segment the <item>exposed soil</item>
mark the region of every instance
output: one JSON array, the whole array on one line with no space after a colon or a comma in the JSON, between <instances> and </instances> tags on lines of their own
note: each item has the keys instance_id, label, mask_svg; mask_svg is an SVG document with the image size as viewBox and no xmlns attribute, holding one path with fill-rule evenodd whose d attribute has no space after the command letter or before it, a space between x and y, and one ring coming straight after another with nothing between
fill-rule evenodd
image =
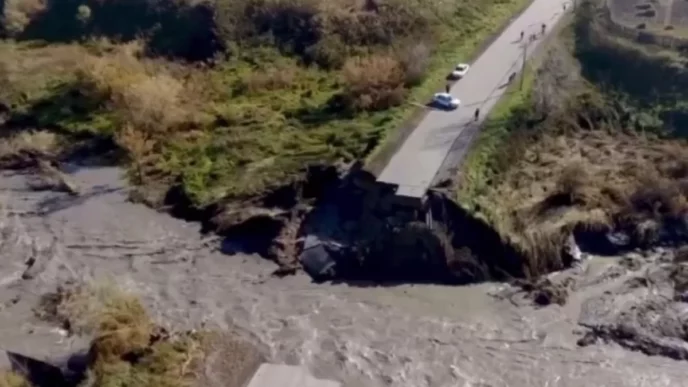
<instances>
[{"instance_id":1,"label":"exposed soil","mask_svg":"<svg viewBox=\"0 0 688 387\"><path fill-rule=\"evenodd\" d=\"M550 276L554 284L569 277L576 279L565 306L531 307L533 299L509 286L489 283L477 286L455 287L428 285L368 286L313 284L306 275L273 278L274 263L244 254L226 255L218 251L219 238L199 236L199 225L181 221L128 201L127 189L121 182L118 168L74 168L69 177L80 188L80 196L31 189L26 175L6 172L0 180L6 211L1 268L3 309L0 313L0 347L39 357L57 356L79 348L78 343L68 343L60 332L35 320L32 310L41 294L54 290L59 283L70 280L111 280L123 288L139 293L156 318L172 330L202 326L238 327L266 345L269 361L306 365L317 376L340 380L347 387L406 386L411 387L478 385L519 387L547 385L680 386L688 375L685 364L659 356L652 357L603 343L580 348L576 325L586 300L602 296L608 290L627 297L622 284L635 274L612 258L595 258L584 262L582 266ZM29 253L36 256L32 278L22 279ZM671 251L658 253L667 262L673 259Z\"/></svg>"}]
</instances>

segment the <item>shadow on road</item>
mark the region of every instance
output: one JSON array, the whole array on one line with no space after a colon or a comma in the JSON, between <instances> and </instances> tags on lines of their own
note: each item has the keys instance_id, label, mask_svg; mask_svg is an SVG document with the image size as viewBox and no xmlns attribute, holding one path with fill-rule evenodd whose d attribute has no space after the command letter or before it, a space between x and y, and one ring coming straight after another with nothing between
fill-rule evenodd
<instances>
[{"instance_id":1,"label":"shadow on road","mask_svg":"<svg viewBox=\"0 0 688 387\"><path fill-rule=\"evenodd\" d=\"M444 147L449 143L456 142L460 143L463 141L462 136L464 136L467 129L474 126L476 131L481 128L503 125L507 123L505 119L498 120L492 119L487 120L477 125L473 119L467 119L462 122L460 122L439 128L435 131L436 133L427 140L424 145L424 150L429 150L438 147ZM454 147L453 145L450 151L451 153Z\"/></svg>"},{"instance_id":2,"label":"shadow on road","mask_svg":"<svg viewBox=\"0 0 688 387\"><path fill-rule=\"evenodd\" d=\"M440 111L451 112L456 110L459 108L451 108L441 105L440 105L433 101L426 103L425 107L433 110Z\"/></svg>"}]
</instances>

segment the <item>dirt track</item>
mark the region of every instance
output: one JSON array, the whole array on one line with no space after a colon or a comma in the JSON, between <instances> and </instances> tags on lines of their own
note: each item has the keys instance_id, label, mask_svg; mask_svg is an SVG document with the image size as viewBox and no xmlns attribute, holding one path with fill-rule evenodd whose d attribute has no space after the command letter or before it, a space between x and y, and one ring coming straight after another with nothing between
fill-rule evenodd
<instances>
[{"instance_id":1,"label":"dirt track","mask_svg":"<svg viewBox=\"0 0 688 387\"><path fill-rule=\"evenodd\" d=\"M85 194L76 198L63 194L32 191L27 185L27 176L5 173L0 180L9 217L3 230L4 242L0 266L3 306L0 316L0 346L18 350L63 352L67 344L58 333L33 324L30 309L39 294L68 279L111 280L140 294L160 320L176 327L237 324L267 344L273 361L306 364L316 376L342 380L347 387L401 386L405 387L506 386L680 386L688 376L687 364L662 357L650 357L612 345L592 345L581 349L576 345L579 313L586 300L618 285L630 272L618 268L612 259L592 259L580 273L566 273L578 279L578 289L565 307L551 306L538 310L517 300L489 296L510 291L495 283L460 288L427 285L365 288L342 285L314 285L304 276L269 278L274 264L253 256L226 256L215 250L220 241L200 238L197 225L185 223L126 201L126 190L115 168L77 170L73 176ZM40 251L33 279L21 279L30 241L38 241ZM608 270L619 272L610 276Z\"/></svg>"}]
</instances>

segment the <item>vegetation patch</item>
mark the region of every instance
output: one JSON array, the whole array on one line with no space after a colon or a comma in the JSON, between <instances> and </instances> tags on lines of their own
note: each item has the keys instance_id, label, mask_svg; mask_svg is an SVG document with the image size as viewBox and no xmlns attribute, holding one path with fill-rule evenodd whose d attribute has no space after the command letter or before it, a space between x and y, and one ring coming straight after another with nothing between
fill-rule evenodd
<instances>
[{"instance_id":1,"label":"vegetation patch","mask_svg":"<svg viewBox=\"0 0 688 387\"><path fill-rule=\"evenodd\" d=\"M208 369L212 369L215 365L206 361L209 355L223 357L223 380L229 385L241 385L261 357L255 348L229 332L223 333L209 331L172 333L153 322L143 305L135 296L121 291L109 284L72 286L60 289L57 293L46 295L37 311L39 317L59 323L71 334L86 335L92 337L88 358L88 367L82 386L151 386L178 387L208 385L204 383Z\"/></svg>"},{"instance_id":2,"label":"vegetation patch","mask_svg":"<svg viewBox=\"0 0 688 387\"><path fill-rule=\"evenodd\" d=\"M23 376L13 371L0 371L0 387L32 387L29 381Z\"/></svg>"},{"instance_id":3,"label":"vegetation patch","mask_svg":"<svg viewBox=\"0 0 688 387\"><path fill-rule=\"evenodd\" d=\"M455 62L470 56L483 41L529 0L493 0L476 3L458 0L443 3L402 0L332 3L316 0L254 0L206 2L181 1L172 3L95 1L77 2L38 2L40 7L17 0L6 3L2 12L4 33L20 41L0 43L0 116L12 130L47 130L67 136L67 143L80 136L111 138L125 151L132 181L159 195L149 201L160 203L162 194L171 186L178 186L196 208L221 200L234 202L261 195L301 179L307 166L366 158L415 108L407 102L425 102ZM194 50L205 39L213 44ZM12 10L21 9L23 20ZM191 22L207 18L208 24Z\"/></svg>"}]
</instances>

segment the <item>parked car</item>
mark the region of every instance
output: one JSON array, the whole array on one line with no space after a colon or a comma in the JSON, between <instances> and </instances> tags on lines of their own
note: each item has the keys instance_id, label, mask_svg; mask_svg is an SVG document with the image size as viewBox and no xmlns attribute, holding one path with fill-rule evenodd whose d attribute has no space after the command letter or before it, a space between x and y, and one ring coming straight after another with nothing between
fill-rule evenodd
<instances>
[{"instance_id":1,"label":"parked car","mask_svg":"<svg viewBox=\"0 0 688 387\"><path fill-rule=\"evenodd\" d=\"M458 98L453 97L450 93L436 93L433 98L432 103L446 109L455 109L459 107L461 102Z\"/></svg>"},{"instance_id":2,"label":"parked car","mask_svg":"<svg viewBox=\"0 0 688 387\"><path fill-rule=\"evenodd\" d=\"M470 68L470 65L468 64L463 63L459 63L451 73L450 76L454 79L460 79L466 75Z\"/></svg>"}]
</instances>

